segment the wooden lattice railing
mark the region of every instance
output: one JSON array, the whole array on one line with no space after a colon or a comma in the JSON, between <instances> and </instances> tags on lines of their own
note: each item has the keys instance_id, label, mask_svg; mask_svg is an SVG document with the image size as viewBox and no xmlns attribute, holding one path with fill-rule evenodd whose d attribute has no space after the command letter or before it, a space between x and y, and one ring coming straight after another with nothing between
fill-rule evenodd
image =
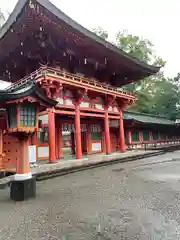
<instances>
[{"instance_id":1,"label":"wooden lattice railing","mask_svg":"<svg viewBox=\"0 0 180 240\"><path fill-rule=\"evenodd\" d=\"M112 92L120 94L122 94L123 98L125 96L130 96L130 97L135 99L135 97L132 93L123 91L112 86L104 83L102 83L96 80L93 80L73 74L60 70L54 68L48 67L42 67L37 70L26 76L10 86L10 87L7 88L8 91L11 91L21 86L23 86L27 84L31 81L33 80L37 81L38 79L39 78L43 76L54 76L57 78L61 78L69 80L71 80L74 82L81 84L85 84L91 86L97 87L102 89L109 90Z\"/></svg>"}]
</instances>

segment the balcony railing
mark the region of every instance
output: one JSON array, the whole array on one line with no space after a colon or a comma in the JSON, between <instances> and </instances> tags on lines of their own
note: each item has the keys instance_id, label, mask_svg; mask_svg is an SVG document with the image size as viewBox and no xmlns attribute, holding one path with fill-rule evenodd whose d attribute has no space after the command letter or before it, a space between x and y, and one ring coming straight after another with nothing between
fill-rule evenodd
<instances>
[{"instance_id":1,"label":"balcony railing","mask_svg":"<svg viewBox=\"0 0 180 240\"><path fill-rule=\"evenodd\" d=\"M38 78L40 78L44 76L50 76L65 80L69 81L68 80L72 82L77 83L80 85L84 85L93 87L104 90L108 90L112 93L115 93L119 95L122 95L122 97L130 97L130 98L135 100L135 96L132 93L123 91L112 86L104 83L102 83L96 80L92 80L84 77L78 76L76 74L72 74L64 71L49 67L42 67L37 70L26 76L10 86L5 90L11 91L22 86L22 87L28 83L33 80L38 81Z\"/></svg>"}]
</instances>

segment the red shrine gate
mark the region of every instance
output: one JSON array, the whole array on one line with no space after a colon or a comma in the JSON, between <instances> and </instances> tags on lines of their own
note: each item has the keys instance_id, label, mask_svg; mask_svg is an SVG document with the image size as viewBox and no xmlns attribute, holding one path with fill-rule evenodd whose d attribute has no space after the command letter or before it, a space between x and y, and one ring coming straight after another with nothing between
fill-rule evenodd
<instances>
[{"instance_id":1,"label":"red shrine gate","mask_svg":"<svg viewBox=\"0 0 180 240\"><path fill-rule=\"evenodd\" d=\"M43 134L47 141L40 143L43 145L38 148L38 154L42 158L49 156L49 161L53 163L59 158L63 156L62 147L62 125L68 121L73 124L75 130L71 132L71 152L76 154L76 158L80 159L83 152L92 153L95 148L108 154L116 150L125 151L124 132L122 113L127 107L134 103L136 97L131 94L118 89L124 85L135 82L148 76L155 74L159 71L159 67L151 66L130 56L129 54L125 53L112 44L107 42L81 26L55 7L50 1L44 0L19 0L13 12L5 24L0 30L0 74L3 79L12 83L8 91L10 97L12 92L17 89L26 89L27 84L34 82L39 90L37 95L41 95L42 103L48 99L48 107L42 110L47 112L48 122L43 126L49 129ZM92 133L90 125L96 125L100 126L100 131L96 134ZM7 145L11 140L7 139L5 145L5 151L7 151L7 162L11 152ZM116 120L119 125L110 127L109 121ZM86 124L87 132L81 130L81 124ZM36 133L33 142L37 142ZM42 133L38 133L41 139Z\"/></svg>"}]
</instances>

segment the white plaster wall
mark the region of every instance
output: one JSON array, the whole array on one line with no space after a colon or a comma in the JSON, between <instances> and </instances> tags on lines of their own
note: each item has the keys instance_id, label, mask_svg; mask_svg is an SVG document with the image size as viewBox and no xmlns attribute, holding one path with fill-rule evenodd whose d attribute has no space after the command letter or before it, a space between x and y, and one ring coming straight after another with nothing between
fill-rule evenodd
<instances>
[{"instance_id":1,"label":"white plaster wall","mask_svg":"<svg viewBox=\"0 0 180 240\"><path fill-rule=\"evenodd\" d=\"M44 146L46 147L38 147L38 158L47 157L48 159L49 155L49 146Z\"/></svg>"}]
</instances>

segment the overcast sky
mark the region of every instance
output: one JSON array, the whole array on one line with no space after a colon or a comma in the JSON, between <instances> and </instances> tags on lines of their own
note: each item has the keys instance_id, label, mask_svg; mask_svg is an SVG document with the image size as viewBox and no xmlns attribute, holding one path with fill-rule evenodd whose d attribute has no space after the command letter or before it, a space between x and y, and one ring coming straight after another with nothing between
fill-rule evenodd
<instances>
[{"instance_id":1,"label":"overcast sky","mask_svg":"<svg viewBox=\"0 0 180 240\"><path fill-rule=\"evenodd\" d=\"M155 49L160 56L167 61L165 72L166 76L173 76L178 72L180 72L180 50L179 46L180 42L180 32L179 28L180 16L179 12L180 10L180 0L64 0L50 0L54 4L72 18L85 27L91 30L93 28L100 26L108 31L111 41L119 30L126 29L131 33L147 38L152 41L155 46ZM3 10L13 11L12 10L17 2L17 0L7 0L3 1L1 0L0 7Z\"/></svg>"}]
</instances>

